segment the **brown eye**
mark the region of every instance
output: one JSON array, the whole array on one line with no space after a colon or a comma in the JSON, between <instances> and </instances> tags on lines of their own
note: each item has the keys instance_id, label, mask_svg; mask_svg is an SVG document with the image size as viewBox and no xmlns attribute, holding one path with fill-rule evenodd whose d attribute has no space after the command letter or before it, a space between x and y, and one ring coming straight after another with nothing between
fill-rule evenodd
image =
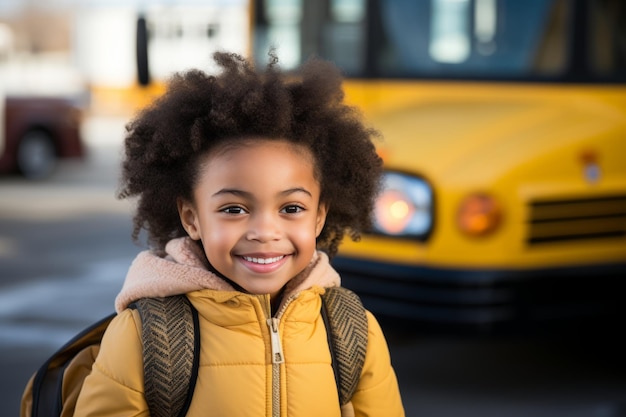
<instances>
[{"instance_id":1,"label":"brown eye","mask_svg":"<svg viewBox=\"0 0 626 417\"><path fill-rule=\"evenodd\" d=\"M284 207L281 211L282 213L289 214L295 214L304 211L304 208L300 206L296 205L291 205Z\"/></svg>"},{"instance_id":2,"label":"brown eye","mask_svg":"<svg viewBox=\"0 0 626 417\"><path fill-rule=\"evenodd\" d=\"M238 215L239 214L243 214L247 212L241 207L237 206L229 206L231 207L227 207L221 210L223 213L230 214Z\"/></svg>"}]
</instances>

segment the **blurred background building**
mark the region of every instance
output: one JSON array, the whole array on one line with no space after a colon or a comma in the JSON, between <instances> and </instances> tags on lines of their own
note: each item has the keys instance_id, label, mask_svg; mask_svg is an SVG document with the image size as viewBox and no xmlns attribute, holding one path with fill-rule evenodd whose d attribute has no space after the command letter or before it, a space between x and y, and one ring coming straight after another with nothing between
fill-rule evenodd
<instances>
[{"instance_id":1,"label":"blurred background building","mask_svg":"<svg viewBox=\"0 0 626 417\"><path fill-rule=\"evenodd\" d=\"M0 60L5 68L4 86L11 89L38 88L59 88L61 83L67 88L84 89L92 95L91 111L127 113L129 101L127 90L137 85L136 42L137 18L142 15L148 23L150 76L154 80L164 80L173 72L194 67L211 70L211 52L219 48L241 53L247 53L248 37L248 2L242 0L196 1L122 1L76 0L37 1L32 0L3 0L0 6Z\"/></svg>"}]
</instances>

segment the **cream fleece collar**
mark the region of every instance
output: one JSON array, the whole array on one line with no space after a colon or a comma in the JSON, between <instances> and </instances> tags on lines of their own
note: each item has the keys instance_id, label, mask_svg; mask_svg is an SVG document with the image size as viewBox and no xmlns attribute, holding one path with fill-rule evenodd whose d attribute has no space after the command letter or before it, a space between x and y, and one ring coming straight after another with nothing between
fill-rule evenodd
<instances>
[{"instance_id":1,"label":"cream fleece collar","mask_svg":"<svg viewBox=\"0 0 626 417\"><path fill-rule=\"evenodd\" d=\"M221 291L236 291L232 285L208 269L209 265L200 247L188 237L174 239L167 243L164 256L159 256L151 251L140 252L131 265L122 288L115 301L115 308L118 313L125 309L129 304L141 298L152 297L163 297L181 294L203 289L209 289ZM331 267L326 253L317 251L307 268L291 280L286 286L284 299L303 290L315 286L319 286L324 288L340 286L340 278L336 271Z\"/></svg>"}]
</instances>

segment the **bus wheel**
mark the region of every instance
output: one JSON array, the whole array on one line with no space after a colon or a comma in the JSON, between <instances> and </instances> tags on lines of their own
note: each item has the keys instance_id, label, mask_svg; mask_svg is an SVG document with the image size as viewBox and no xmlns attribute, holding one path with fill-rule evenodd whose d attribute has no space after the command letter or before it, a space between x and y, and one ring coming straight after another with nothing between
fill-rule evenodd
<instances>
[{"instance_id":1,"label":"bus wheel","mask_svg":"<svg viewBox=\"0 0 626 417\"><path fill-rule=\"evenodd\" d=\"M52 137L44 131L40 130L31 130L26 133L21 140L18 146L17 155L17 165L19 170L24 177L31 179L41 179L49 176L55 168L57 160L54 143Z\"/></svg>"}]
</instances>

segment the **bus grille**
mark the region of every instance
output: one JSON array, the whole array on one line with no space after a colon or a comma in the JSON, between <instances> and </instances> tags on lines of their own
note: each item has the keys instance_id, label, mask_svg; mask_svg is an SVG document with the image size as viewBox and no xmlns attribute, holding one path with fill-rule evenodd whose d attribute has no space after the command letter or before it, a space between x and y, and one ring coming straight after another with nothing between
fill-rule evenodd
<instances>
[{"instance_id":1,"label":"bus grille","mask_svg":"<svg viewBox=\"0 0 626 417\"><path fill-rule=\"evenodd\" d=\"M537 244L554 242L622 237L626 237L626 195L618 195L584 199L552 200L534 201L529 204L530 211L528 244Z\"/></svg>"}]
</instances>

